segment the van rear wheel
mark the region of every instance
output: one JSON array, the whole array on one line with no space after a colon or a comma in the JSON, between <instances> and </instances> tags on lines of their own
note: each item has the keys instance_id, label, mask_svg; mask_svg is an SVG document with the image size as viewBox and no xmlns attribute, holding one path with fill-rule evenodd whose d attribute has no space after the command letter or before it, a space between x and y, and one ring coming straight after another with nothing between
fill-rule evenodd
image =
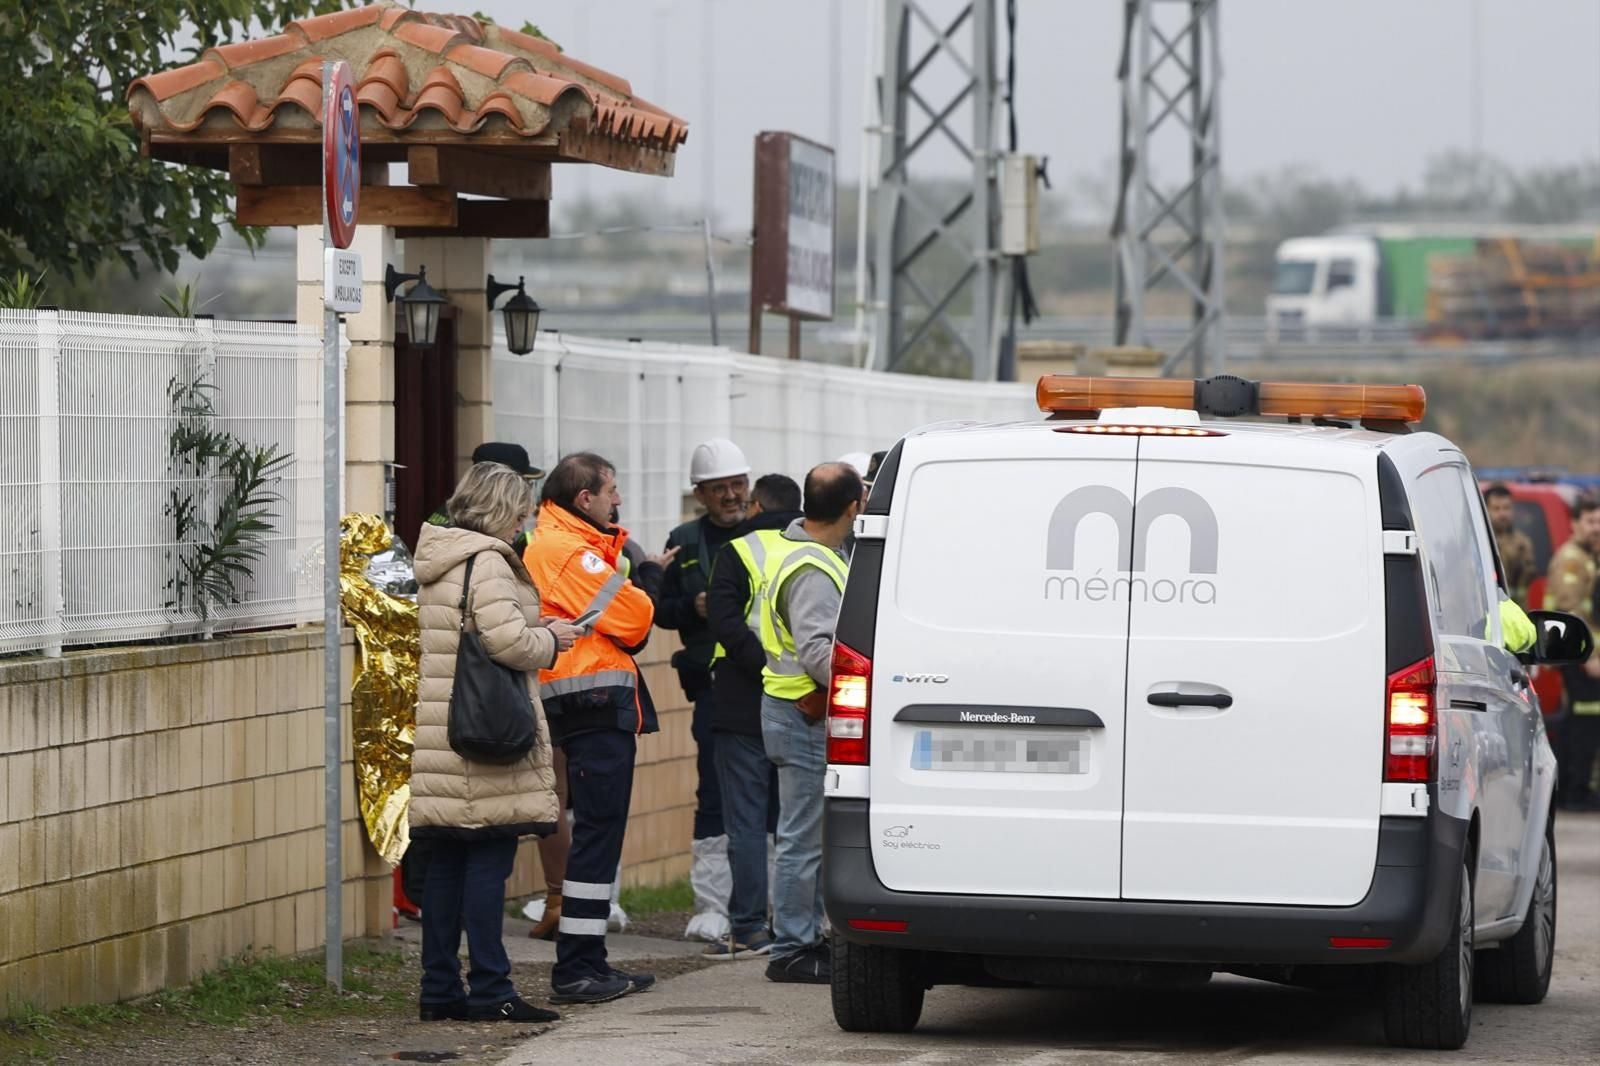
<instances>
[{"instance_id":1,"label":"van rear wheel","mask_svg":"<svg viewBox=\"0 0 1600 1066\"><path fill-rule=\"evenodd\" d=\"M841 1029L852 1032L907 1032L914 1028L920 1017L926 987L919 974L916 954L905 950L848 943L836 936L832 940L831 999L836 1022Z\"/></svg>"},{"instance_id":2,"label":"van rear wheel","mask_svg":"<svg viewBox=\"0 0 1600 1066\"><path fill-rule=\"evenodd\" d=\"M1464 1046L1470 1031L1473 998L1474 942L1473 886L1470 868L1464 863L1460 872L1457 913L1449 937L1437 956L1425 964L1388 966L1381 986L1386 1036L1391 1045L1410 1048L1454 1050Z\"/></svg>"},{"instance_id":3,"label":"van rear wheel","mask_svg":"<svg viewBox=\"0 0 1600 1066\"><path fill-rule=\"evenodd\" d=\"M1537 1004L1545 998L1552 976L1556 926L1556 893L1557 869L1552 820L1548 825L1542 846L1535 886L1519 932L1492 950L1483 951L1478 960L1478 990L1482 999L1491 1002L1518 1004Z\"/></svg>"}]
</instances>

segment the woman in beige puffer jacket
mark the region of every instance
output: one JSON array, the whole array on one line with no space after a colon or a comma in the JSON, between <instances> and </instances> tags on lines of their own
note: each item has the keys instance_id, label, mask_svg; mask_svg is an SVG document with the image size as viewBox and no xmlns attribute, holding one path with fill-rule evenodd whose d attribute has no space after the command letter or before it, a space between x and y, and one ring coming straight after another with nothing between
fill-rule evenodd
<instances>
[{"instance_id":1,"label":"woman in beige puffer jacket","mask_svg":"<svg viewBox=\"0 0 1600 1066\"><path fill-rule=\"evenodd\" d=\"M549 667L580 631L564 621L541 622L538 591L510 544L533 511L529 486L514 470L496 463L481 463L468 470L446 507L453 526L423 526L415 558L421 633L421 675L411 782L411 845L424 853L427 869L422 905L423 946L420 1017L424 1020L554 1020L556 1014L530 1006L517 996L509 978L510 964L501 939L505 882L512 869L519 836L553 833L560 814L556 798L549 731L538 695L537 670ZM448 711L453 687L461 620L460 603L469 560L474 560L467 603L469 630L475 630L493 661L524 673L537 728L537 743L527 756L507 766L475 762L458 755L448 742ZM462 930L468 935L471 991L462 990L458 953Z\"/></svg>"}]
</instances>

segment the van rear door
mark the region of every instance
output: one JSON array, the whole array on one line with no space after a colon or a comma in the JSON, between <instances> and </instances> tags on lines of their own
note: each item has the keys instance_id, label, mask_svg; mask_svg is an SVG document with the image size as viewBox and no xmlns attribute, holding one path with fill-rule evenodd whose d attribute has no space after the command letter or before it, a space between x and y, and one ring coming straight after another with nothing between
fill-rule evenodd
<instances>
[{"instance_id":1,"label":"van rear door","mask_svg":"<svg viewBox=\"0 0 1600 1066\"><path fill-rule=\"evenodd\" d=\"M1130 553L1136 441L1077 437L1036 426L909 438L903 453L887 533L872 668L870 747L870 829L875 869L886 887L902 891L1115 898L1118 894L1128 602L1110 595L1119 562Z\"/></svg>"},{"instance_id":2,"label":"van rear door","mask_svg":"<svg viewBox=\"0 0 1600 1066\"><path fill-rule=\"evenodd\" d=\"M1383 548L1372 451L1299 438L1296 430L1260 429L1194 439L1143 438L1140 443L1131 592L1122 895L1130 899L1346 905L1363 899L1373 875L1380 818L1385 687Z\"/></svg>"}]
</instances>

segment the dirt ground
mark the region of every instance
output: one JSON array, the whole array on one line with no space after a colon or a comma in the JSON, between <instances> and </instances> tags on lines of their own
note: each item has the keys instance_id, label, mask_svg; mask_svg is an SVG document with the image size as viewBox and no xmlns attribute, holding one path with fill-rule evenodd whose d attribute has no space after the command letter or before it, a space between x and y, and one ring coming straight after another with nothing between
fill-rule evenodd
<instances>
[{"instance_id":1,"label":"dirt ground","mask_svg":"<svg viewBox=\"0 0 1600 1066\"><path fill-rule=\"evenodd\" d=\"M368 1064L386 1061L469 1064L498 1062L510 1048L594 1011L606 1011L612 1004L556 1007L563 1020L545 1026L497 1023L418 1022L415 992L419 968L416 948L393 940L388 948L404 956L406 963L384 973L378 995L350 994L351 1009L334 1017L298 1018L292 1012L233 1027L176 1022L141 1024L128 1029L103 1031L63 1044L59 1054L34 1061L76 1063L113 1058L117 1066L171 1066L175 1064L229 1064L233 1066L282 1066L288 1064ZM549 964L513 964L513 980L521 996L534 1005L549 1007ZM627 970L653 973L662 981L709 966L693 955L628 962ZM680 939L688 914L666 913L630 925L629 933ZM507 936L525 935L529 923L507 918Z\"/></svg>"}]
</instances>

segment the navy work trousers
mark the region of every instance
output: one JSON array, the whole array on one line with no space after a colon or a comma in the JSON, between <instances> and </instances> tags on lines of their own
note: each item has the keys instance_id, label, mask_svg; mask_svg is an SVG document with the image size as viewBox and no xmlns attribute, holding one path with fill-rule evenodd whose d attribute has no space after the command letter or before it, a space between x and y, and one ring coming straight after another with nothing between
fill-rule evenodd
<instances>
[{"instance_id":1,"label":"navy work trousers","mask_svg":"<svg viewBox=\"0 0 1600 1066\"><path fill-rule=\"evenodd\" d=\"M515 993L510 977L511 965L502 939L506 880L512 872L517 846L515 837L462 840L438 837L414 842L427 857L426 879L422 902L422 972L420 1001L426 1006L459 1002L463 997L458 953L463 930L467 936L470 962L467 1000L470 1005L492 1007L511 999Z\"/></svg>"},{"instance_id":2,"label":"navy work trousers","mask_svg":"<svg viewBox=\"0 0 1600 1066\"><path fill-rule=\"evenodd\" d=\"M609 728L568 737L563 744L568 770L568 797L573 815L572 843L563 890L563 908L557 934L557 959L551 975L553 984L564 985L589 977L603 977L610 972L605 943L611 889L621 858L632 789L637 740L632 733Z\"/></svg>"}]
</instances>

